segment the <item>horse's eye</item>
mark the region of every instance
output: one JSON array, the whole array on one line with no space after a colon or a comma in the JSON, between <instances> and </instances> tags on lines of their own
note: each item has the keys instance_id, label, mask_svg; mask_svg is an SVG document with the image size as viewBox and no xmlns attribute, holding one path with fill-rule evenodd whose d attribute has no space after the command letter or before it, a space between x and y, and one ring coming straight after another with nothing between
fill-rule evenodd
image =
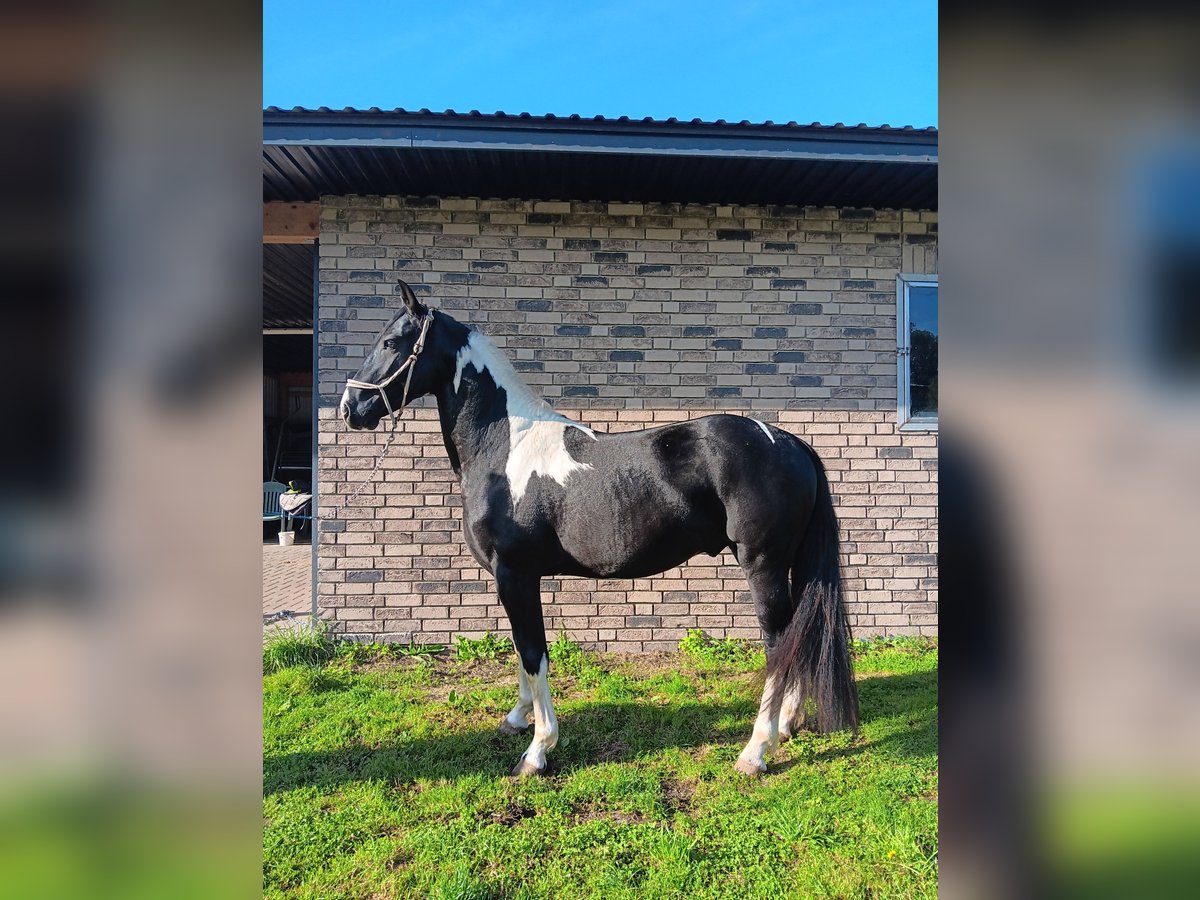
<instances>
[{"instance_id":1,"label":"horse's eye","mask_svg":"<svg viewBox=\"0 0 1200 900\"><path fill-rule=\"evenodd\" d=\"M397 348L397 342L393 339L389 338L384 341L382 345L384 349L391 351L395 351Z\"/></svg>"}]
</instances>

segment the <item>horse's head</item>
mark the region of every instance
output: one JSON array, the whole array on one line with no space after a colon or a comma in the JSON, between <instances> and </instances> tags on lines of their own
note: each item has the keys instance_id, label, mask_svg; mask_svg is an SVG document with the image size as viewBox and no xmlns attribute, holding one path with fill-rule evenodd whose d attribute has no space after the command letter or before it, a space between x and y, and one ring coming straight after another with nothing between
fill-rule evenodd
<instances>
[{"instance_id":1,"label":"horse's head","mask_svg":"<svg viewBox=\"0 0 1200 900\"><path fill-rule=\"evenodd\" d=\"M409 402L433 392L452 375L456 348L449 346L455 321L422 305L409 286L401 280L400 285L404 306L380 332L355 376L349 379L340 404L341 415L352 429L374 429L385 416L398 412Z\"/></svg>"}]
</instances>

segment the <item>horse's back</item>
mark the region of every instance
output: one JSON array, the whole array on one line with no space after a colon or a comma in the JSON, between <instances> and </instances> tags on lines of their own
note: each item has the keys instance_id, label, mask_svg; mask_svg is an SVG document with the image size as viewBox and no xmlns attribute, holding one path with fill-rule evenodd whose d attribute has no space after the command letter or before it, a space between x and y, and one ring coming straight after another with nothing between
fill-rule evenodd
<instances>
[{"instance_id":1,"label":"horse's back","mask_svg":"<svg viewBox=\"0 0 1200 900\"><path fill-rule=\"evenodd\" d=\"M600 436L599 441L575 441L570 449L589 470L571 479L559 502L554 529L565 552L582 572L611 577L635 577L668 569L702 552L714 556L730 545L767 539L791 547L798 538L815 496L815 469L805 450L791 436L751 419L729 415L715 415L645 430Z\"/></svg>"}]
</instances>

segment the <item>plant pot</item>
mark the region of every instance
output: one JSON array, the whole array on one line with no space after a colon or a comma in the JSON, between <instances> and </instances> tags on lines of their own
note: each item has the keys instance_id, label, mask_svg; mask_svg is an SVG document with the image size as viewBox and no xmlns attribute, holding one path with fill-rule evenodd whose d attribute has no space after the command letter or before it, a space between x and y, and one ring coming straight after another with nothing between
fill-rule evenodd
<instances>
[{"instance_id":1,"label":"plant pot","mask_svg":"<svg viewBox=\"0 0 1200 900\"><path fill-rule=\"evenodd\" d=\"M291 531L280 531L278 535L279 544L282 546L292 546L295 542L295 533Z\"/></svg>"}]
</instances>

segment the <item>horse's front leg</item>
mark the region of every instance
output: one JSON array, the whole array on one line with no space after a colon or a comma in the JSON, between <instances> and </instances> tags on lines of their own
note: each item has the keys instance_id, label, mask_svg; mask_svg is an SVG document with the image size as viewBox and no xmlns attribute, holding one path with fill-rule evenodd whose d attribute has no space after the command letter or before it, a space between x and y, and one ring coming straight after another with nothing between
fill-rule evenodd
<instances>
[{"instance_id":1,"label":"horse's front leg","mask_svg":"<svg viewBox=\"0 0 1200 900\"><path fill-rule=\"evenodd\" d=\"M540 578L522 573L501 565L496 570L499 598L509 618L518 659L519 697L517 705L501 725L501 731L512 733L526 726L530 708L534 715L534 738L513 771L514 775L540 774L546 767L546 755L557 744L558 728L551 700L548 682L548 653L540 597Z\"/></svg>"}]
</instances>

